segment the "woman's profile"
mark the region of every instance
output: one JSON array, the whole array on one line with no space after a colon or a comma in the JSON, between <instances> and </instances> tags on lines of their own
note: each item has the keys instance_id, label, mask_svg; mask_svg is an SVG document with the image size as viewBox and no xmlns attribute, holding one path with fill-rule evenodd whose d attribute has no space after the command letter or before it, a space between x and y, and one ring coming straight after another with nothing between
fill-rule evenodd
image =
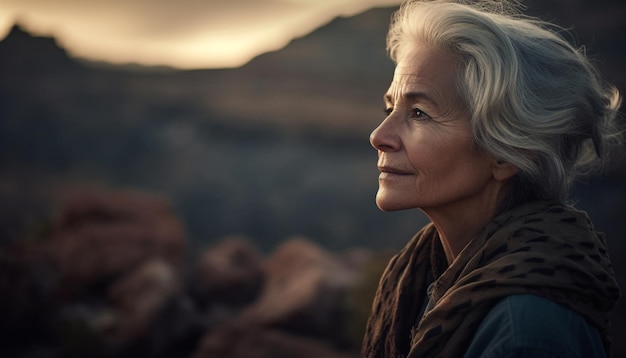
<instances>
[{"instance_id":1,"label":"woman's profile","mask_svg":"<svg viewBox=\"0 0 626 358\"><path fill-rule=\"evenodd\" d=\"M616 88L606 84L582 51L570 45L553 25L519 14L514 5L501 1L458 2L453 1L405 1L394 16L387 38L387 49L396 66L391 84L385 95L386 117L369 138L378 152L379 186L375 202L384 211L420 208L430 220L389 263L380 281L364 337L362 355L368 357L601 357L610 356L609 317L620 295L602 233L597 233L586 214L572 207L567 196L574 179L597 168L621 137L616 124L621 98Z\"/></svg>"}]
</instances>

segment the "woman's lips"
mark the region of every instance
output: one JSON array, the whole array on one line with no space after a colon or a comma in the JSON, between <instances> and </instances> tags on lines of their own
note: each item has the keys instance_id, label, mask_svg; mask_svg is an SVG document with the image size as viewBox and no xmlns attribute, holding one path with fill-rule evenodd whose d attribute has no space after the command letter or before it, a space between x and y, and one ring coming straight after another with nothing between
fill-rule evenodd
<instances>
[{"instance_id":1,"label":"woman's lips","mask_svg":"<svg viewBox=\"0 0 626 358\"><path fill-rule=\"evenodd\" d=\"M379 166L378 168L382 176L384 174L387 176L400 176L411 175L411 172L396 168L387 166Z\"/></svg>"}]
</instances>

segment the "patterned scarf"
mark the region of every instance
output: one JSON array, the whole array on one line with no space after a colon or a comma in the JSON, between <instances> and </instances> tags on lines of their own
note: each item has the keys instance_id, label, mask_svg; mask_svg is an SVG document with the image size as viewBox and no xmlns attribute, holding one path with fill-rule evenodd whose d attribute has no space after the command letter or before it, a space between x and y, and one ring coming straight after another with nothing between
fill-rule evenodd
<instances>
[{"instance_id":1,"label":"patterned scarf","mask_svg":"<svg viewBox=\"0 0 626 358\"><path fill-rule=\"evenodd\" d=\"M599 329L608 355L610 351L609 330L609 319L620 293L611 265L603 236L595 231L586 214L568 207L546 202L536 202L519 207L498 216L479 233L459 254L453 263L448 267L438 235L432 223L426 226L391 260L382 276L367 325L361 356L370 358L413 357L459 357L463 355L483 318L500 299L513 294L533 294L547 298L579 313ZM416 323L419 310L425 304L426 288L435 277L432 290L433 307Z\"/></svg>"}]
</instances>

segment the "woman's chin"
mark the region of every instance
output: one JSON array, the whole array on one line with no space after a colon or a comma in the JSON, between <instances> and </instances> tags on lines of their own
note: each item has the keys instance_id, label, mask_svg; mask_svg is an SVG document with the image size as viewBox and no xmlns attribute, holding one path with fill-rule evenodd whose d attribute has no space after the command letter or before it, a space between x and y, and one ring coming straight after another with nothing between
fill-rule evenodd
<instances>
[{"instance_id":1,"label":"woman's chin","mask_svg":"<svg viewBox=\"0 0 626 358\"><path fill-rule=\"evenodd\" d=\"M381 195L379 193L376 198L376 204L379 209L386 212L402 210L408 209L413 207L400 198L394 198L387 195Z\"/></svg>"}]
</instances>

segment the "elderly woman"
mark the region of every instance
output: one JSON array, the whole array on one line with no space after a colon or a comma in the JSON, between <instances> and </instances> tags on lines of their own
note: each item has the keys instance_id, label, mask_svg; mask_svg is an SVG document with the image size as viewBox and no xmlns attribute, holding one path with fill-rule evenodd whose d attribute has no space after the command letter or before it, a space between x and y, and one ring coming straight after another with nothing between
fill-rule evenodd
<instances>
[{"instance_id":1,"label":"elderly woman","mask_svg":"<svg viewBox=\"0 0 626 358\"><path fill-rule=\"evenodd\" d=\"M393 19L388 36L388 50L397 67L385 98L387 118L371 133L371 143L378 150L379 188L375 201L382 211L420 208L431 220L390 262L381 279L364 338L363 357L603 357L609 354L609 316L620 294L602 235L595 231L586 214L567 205L567 193L573 179L605 155L618 136L614 126L620 98L616 88L605 85L589 61L547 24L515 13L501 1L471 5L434 0L404 3Z\"/></svg>"}]
</instances>

